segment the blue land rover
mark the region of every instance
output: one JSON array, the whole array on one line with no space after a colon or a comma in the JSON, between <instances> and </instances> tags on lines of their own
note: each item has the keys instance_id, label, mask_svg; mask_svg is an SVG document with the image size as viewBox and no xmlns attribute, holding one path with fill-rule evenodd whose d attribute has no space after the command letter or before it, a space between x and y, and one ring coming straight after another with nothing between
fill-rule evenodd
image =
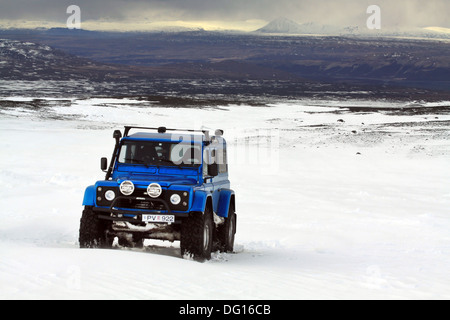
<instances>
[{"instance_id":1,"label":"blue land rover","mask_svg":"<svg viewBox=\"0 0 450 320\"><path fill-rule=\"evenodd\" d=\"M120 130L114 131L115 147L108 167L107 158L101 158L101 168L106 174L106 178L85 189L83 204L84 208L80 222L79 241L81 248L111 248L114 241L122 246L142 247L145 239L180 241L181 256L188 256L201 261L210 259L212 251L233 252L237 218L236 214L235 193L230 188L230 182L228 178L227 147L222 130L217 130L212 137L207 130L181 130L162 127L156 128L126 126L123 135ZM131 135L129 131L137 131Z\"/></svg>"}]
</instances>

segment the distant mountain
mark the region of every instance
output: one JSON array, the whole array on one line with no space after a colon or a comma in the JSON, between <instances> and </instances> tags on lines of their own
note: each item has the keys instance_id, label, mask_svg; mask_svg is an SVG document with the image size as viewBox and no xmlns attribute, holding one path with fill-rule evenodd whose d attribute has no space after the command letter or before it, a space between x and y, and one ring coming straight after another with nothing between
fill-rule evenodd
<instances>
[{"instance_id":1,"label":"distant mountain","mask_svg":"<svg viewBox=\"0 0 450 320\"><path fill-rule=\"evenodd\" d=\"M68 58L68 55L60 51L57 51L46 45L40 45L35 43L1 39L0 42L0 73L2 79L22 79L31 80L48 78L51 74L59 73L64 69L69 68L73 69L74 65L80 66L87 63L81 59L73 57L73 59Z\"/></svg>"},{"instance_id":2,"label":"distant mountain","mask_svg":"<svg viewBox=\"0 0 450 320\"><path fill-rule=\"evenodd\" d=\"M419 28L408 28L390 27L386 26L379 30L370 30L363 26L352 25L346 26L340 26L321 24L314 22L308 22L300 24L284 17L280 17L272 21L265 26L255 31L255 33L268 34L285 34L298 35L302 34L321 35L330 35L370 37L390 37L413 38L444 39L450 39L450 29L448 28L435 27Z\"/></svg>"},{"instance_id":3,"label":"distant mountain","mask_svg":"<svg viewBox=\"0 0 450 320\"><path fill-rule=\"evenodd\" d=\"M272 21L262 28L255 31L257 33L282 34L304 34L325 35L329 35L348 34L352 34L358 31L358 27L351 27L343 28L331 25L325 25L314 22L308 22L300 24L289 19L281 17L276 19Z\"/></svg>"},{"instance_id":4,"label":"distant mountain","mask_svg":"<svg viewBox=\"0 0 450 320\"><path fill-rule=\"evenodd\" d=\"M101 81L113 79L120 77L126 78L139 75L139 71L135 70L131 67L121 66L115 66L72 55L60 50L55 49L47 45L39 44L27 41L21 41L4 39L0 39L0 79L5 80L65 80L88 79L96 81Z\"/></svg>"},{"instance_id":5,"label":"distant mountain","mask_svg":"<svg viewBox=\"0 0 450 320\"><path fill-rule=\"evenodd\" d=\"M163 79L200 79L263 80L312 81L324 83L349 83L359 85L394 85L424 88L440 88L448 91L450 87L450 46L448 42L405 39L392 39L379 37L363 38L352 36L291 36L280 35L272 37L261 36L261 33L236 34L204 31L173 33L137 33L77 32L60 35L65 30L55 30L51 33L24 31L19 30L4 32L0 31L0 50L0 79L9 80L60 80L87 79L95 81L115 81ZM278 30L294 30L279 25Z\"/></svg>"},{"instance_id":6,"label":"distant mountain","mask_svg":"<svg viewBox=\"0 0 450 320\"><path fill-rule=\"evenodd\" d=\"M298 77L285 71L276 69L270 66L259 65L253 62L228 60L195 62L188 58L182 61L149 66L139 66L105 63L72 55L49 46L35 43L14 40L0 39L0 79L5 80L78 80L83 79L95 81L114 81L164 79L170 78L177 79L181 78L188 79L252 79L256 80L260 79L283 80L298 79ZM111 42L111 37L106 39Z\"/></svg>"},{"instance_id":7,"label":"distant mountain","mask_svg":"<svg viewBox=\"0 0 450 320\"><path fill-rule=\"evenodd\" d=\"M300 25L297 23L289 19L282 17L281 17L272 21L265 26L257 30L256 31L256 32L265 33L277 33L294 34L298 34L302 33L302 29Z\"/></svg>"}]
</instances>

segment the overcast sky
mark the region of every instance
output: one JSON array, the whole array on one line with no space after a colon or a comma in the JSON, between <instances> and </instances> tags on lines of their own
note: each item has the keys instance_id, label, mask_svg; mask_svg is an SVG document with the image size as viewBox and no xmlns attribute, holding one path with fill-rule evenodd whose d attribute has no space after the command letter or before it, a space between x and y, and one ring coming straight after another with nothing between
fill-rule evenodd
<instances>
[{"instance_id":1,"label":"overcast sky","mask_svg":"<svg viewBox=\"0 0 450 320\"><path fill-rule=\"evenodd\" d=\"M41 23L43 27L56 23L64 24L68 16L66 12L67 7L72 4L77 5L81 8L82 23L87 22L90 27L97 22L107 22L113 25L178 21L187 23L203 24L211 26L215 24L222 28L228 27L238 29L242 26L254 27L279 17L285 17L300 23L313 22L320 24L330 24L340 26L365 25L368 15L365 11L369 5L376 4L382 9L382 22L384 27L426 27L433 26L450 28L450 0L270 0L0 0L0 23L7 21L11 24L32 22Z\"/></svg>"}]
</instances>

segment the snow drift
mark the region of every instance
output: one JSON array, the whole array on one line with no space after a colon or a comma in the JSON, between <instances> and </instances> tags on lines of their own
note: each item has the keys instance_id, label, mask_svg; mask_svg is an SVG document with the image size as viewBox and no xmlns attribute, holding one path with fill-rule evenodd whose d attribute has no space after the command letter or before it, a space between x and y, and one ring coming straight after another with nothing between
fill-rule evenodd
<instances>
[{"instance_id":1,"label":"snow drift","mask_svg":"<svg viewBox=\"0 0 450 320\"><path fill-rule=\"evenodd\" d=\"M164 108L134 99L73 99L60 106L54 103L44 108L2 108L0 120L2 156L0 162L1 207L0 244L0 298L7 299L450 299L450 216L449 113L435 112L432 104L421 104L424 113L406 113L412 105L389 102L353 101L297 101L260 106L232 105L199 109ZM236 252L232 254L215 253L211 261L200 263L180 258L178 243L148 241L144 249L80 250L77 241L82 198L85 187L104 177L98 166L100 157L110 156L113 146L112 132L124 125L134 125L223 129L230 146L230 178L237 195L238 224L236 238ZM374 107L372 112L349 112L353 106ZM2 100L21 100L10 96Z\"/></svg>"}]
</instances>

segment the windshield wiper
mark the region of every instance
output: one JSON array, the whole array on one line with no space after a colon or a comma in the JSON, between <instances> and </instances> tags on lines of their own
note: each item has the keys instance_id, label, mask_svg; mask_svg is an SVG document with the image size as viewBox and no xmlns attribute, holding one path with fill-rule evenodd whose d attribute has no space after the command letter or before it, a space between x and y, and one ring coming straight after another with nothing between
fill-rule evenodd
<instances>
[{"instance_id":1,"label":"windshield wiper","mask_svg":"<svg viewBox=\"0 0 450 320\"><path fill-rule=\"evenodd\" d=\"M153 166L160 167L158 166L162 165L155 162L160 162L167 163L173 166L180 168L187 167L185 168L190 168L195 167L195 164L184 164L182 163L178 164L168 159L159 159L152 161L147 161L127 158L123 160L125 160L127 164L142 164L146 166L147 167Z\"/></svg>"},{"instance_id":2,"label":"windshield wiper","mask_svg":"<svg viewBox=\"0 0 450 320\"><path fill-rule=\"evenodd\" d=\"M123 160L127 161L124 163L129 164L133 164L135 163L142 164L146 163L142 160L134 159L130 158L126 158Z\"/></svg>"},{"instance_id":3,"label":"windshield wiper","mask_svg":"<svg viewBox=\"0 0 450 320\"><path fill-rule=\"evenodd\" d=\"M124 158L126 164L132 164L130 165L137 164L142 164L146 166L147 168L153 165L157 165L156 164L150 163L148 161L136 159L126 158L125 160Z\"/></svg>"},{"instance_id":4,"label":"windshield wiper","mask_svg":"<svg viewBox=\"0 0 450 320\"><path fill-rule=\"evenodd\" d=\"M197 165L193 163L191 164L186 164L182 162L177 164L171 160L165 159L158 159L162 162L170 163L171 164L179 168L192 168L196 166Z\"/></svg>"},{"instance_id":5,"label":"windshield wiper","mask_svg":"<svg viewBox=\"0 0 450 320\"><path fill-rule=\"evenodd\" d=\"M160 162L163 162L171 164L175 166L177 166L177 164L175 164L172 160L164 159L159 159Z\"/></svg>"}]
</instances>

